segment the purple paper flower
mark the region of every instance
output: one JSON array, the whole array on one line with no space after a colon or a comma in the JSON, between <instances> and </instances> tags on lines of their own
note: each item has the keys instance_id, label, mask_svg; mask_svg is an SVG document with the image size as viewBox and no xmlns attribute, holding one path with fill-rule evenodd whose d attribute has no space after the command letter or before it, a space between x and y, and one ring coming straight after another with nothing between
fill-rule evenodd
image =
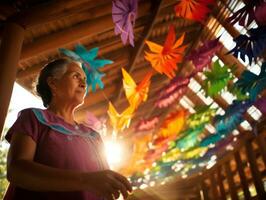
<instances>
[{"instance_id":1,"label":"purple paper flower","mask_svg":"<svg viewBox=\"0 0 266 200\"><path fill-rule=\"evenodd\" d=\"M219 38L213 40L207 41L201 46L196 50L191 51L191 52L187 58L185 59L190 60L191 60L194 65L196 69L195 71L198 72L202 72L204 68L209 66L211 64L212 58L215 54L218 51L222 48L222 44L219 42Z\"/></svg>"},{"instance_id":2,"label":"purple paper flower","mask_svg":"<svg viewBox=\"0 0 266 200\"><path fill-rule=\"evenodd\" d=\"M263 114L266 114L266 98L264 97L259 99L255 102L254 106L255 105Z\"/></svg>"},{"instance_id":3,"label":"purple paper flower","mask_svg":"<svg viewBox=\"0 0 266 200\"><path fill-rule=\"evenodd\" d=\"M113 0L112 13L113 22L115 23L115 33L116 35L120 34L123 44L126 44L128 40L129 42L133 47L134 45L134 41L133 26L134 26L137 14L137 0Z\"/></svg>"}]
</instances>

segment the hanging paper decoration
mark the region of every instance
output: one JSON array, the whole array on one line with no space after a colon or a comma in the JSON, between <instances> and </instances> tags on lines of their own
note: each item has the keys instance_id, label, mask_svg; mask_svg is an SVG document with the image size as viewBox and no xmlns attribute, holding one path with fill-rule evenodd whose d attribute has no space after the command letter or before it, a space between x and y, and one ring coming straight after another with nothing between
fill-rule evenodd
<instances>
[{"instance_id":1,"label":"hanging paper decoration","mask_svg":"<svg viewBox=\"0 0 266 200\"><path fill-rule=\"evenodd\" d=\"M129 102L130 106L132 106L136 109L139 105L142 102L147 100L150 83L150 81L152 74L150 71L139 84L140 85L136 85L136 84L132 77L122 68L123 80L123 84L126 96Z\"/></svg>"},{"instance_id":2,"label":"hanging paper decoration","mask_svg":"<svg viewBox=\"0 0 266 200\"><path fill-rule=\"evenodd\" d=\"M96 59L98 52L99 48L94 48L88 51L83 45L76 45L75 50L74 52L67 49L61 48L59 48L59 52L71 58L72 59L82 63L82 67L87 77L87 84L88 86L92 85L92 91L96 91L96 85L98 84L101 89L103 89L104 85L101 79L105 74L99 71L99 69L107 64L111 64L114 62L113 61L105 59Z\"/></svg>"},{"instance_id":3,"label":"hanging paper decoration","mask_svg":"<svg viewBox=\"0 0 266 200\"><path fill-rule=\"evenodd\" d=\"M144 157L145 162L152 163L160 158L161 158L161 156L163 153L164 152L167 150L168 146L169 145L165 144L163 145L158 148L151 149L147 152L146 153Z\"/></svg>"},{"instance_id":4,"label":"hanging paper decoration","mask_svg":"<svg viewBox=\"0 0 266 200\"><path fill-rule=\"evenodd\" d=\"M236 58L239 57L245 62L245 56L247 56L251 65L253 59L255 62L259 56L263 53L266 48L266 26L264 27L259 27L255 29L251 29L248 31L250 35L251 36L244 35L240 35L236 38L233 40L236 42L236 46L231 50L227 53L233 53L233 54Z\"/></svg>"},{"instance_id":5,"label":"hanging paper decoration","mask_svg":"<svg viewBox=\"0 0 266 200\"><path fill-rule=\"evenodd\" d=\"M163 122L157 135L160 137L164 137L164 138L173 136L177 136L182 129L185 123L185 119L187 114L187 111L183 109L181 109L174 112L170 113Z\"/></svg>"},{"instance_id":6,"label":"hanging paper decoration","mask_svg":"<svg viewBox=\"0 0 266 200\"><path fill-rule=\"evenodd\" d=\"M143 159L146 153L149 149L148 148L148 144L151 139L152 135L153 134L146 134L146 135L142 137L134 138L132 142L134 146L132 154L129 161L128 162L127 161L128 165L122 169L121 168L121 173L122 171L124 175L131 175L136 172L141 172L145 170L145 168L149 167L150 165L150 163L148 164L143 161Z\"/></svg>"},{"instance_id":7,"label":"hanging paper decoration","mask_svg":"<svg viewBox=\"0 0 266 200\"><path fill-rule=\"evenodd\" d=\"M263 98L258 99L254 104L260 111L262 114L266 114L266 97L261 97Z\"/></svg>"},{"instance_id":8,"label":"hanging paper decoration","mask_svg":"<svg viewBox=\"0 0 266 200\"><path fill-rule=\"evenodd\" d=\"M172 149L168 151L162 156L161 160L164 162L170 162L180 160L180 158L182 154L183 153L179 150L181 149L175 148Z\"/></svg>"},{"instance_id":9,"label":"hanging paper decoration","mask_svg":"<svg viewBox=\"0 0 266 200\"><path fill-rule=\"evenodd\" d=\"M208 7L210 4L214 4L215 1L213 0L180 0L175 6L175 10L176 16L185 18L197 21L204 22L205 19L210 10Z\"/></svg>"},{"instance_id":10,"label":"hanging paper decoration","mask_svg":"<svg viewBox=\"0 0 266 200\"><path fill-rule=\"evenodd\" d=\"M111 102L109 102L109 106L108 113L110 120L112 126L115 132L121 131L129 127L130 123L134 113L135 109L134 107L130 106L126 109L120 114L118 113L114 107Z\"/></svg>"},{"instance_id":11,"label":"hanging paper decoration","mask_svg":"<svg viewBox=\"0 0 266 200\"><path fill-rule=\"evenodd\" d=\"M264 0L251 0L247 1L245 6L237 11L230 17L226 20L232 25L233 25L238 22L240 26L248 26L252 23L255 18L255 12L254 14L255 7L257 7L261 5L263 1Z\"/></svg>"},{"instance_id":12,"label":"hanging paper decoration","mask_svg":"<svg viewBox=\"0 0 266 200\"><path fill-rule=\"evenodd\" d=\"M135 129L137 132L140 131L149 131L154 129L155 128L159 121L159 117L157 116L147 119L143 119L138 122L135 128Z\"/></svg>"},{"instance_id":13,"label":"hanging paper decoration","mask_svg":"<svg viewBox=\"0 0 266 200\"><path fill-rule=\"evenodd\" d=\"M218 60L214 62L211 71L205 71L204 73L206 77L203 84L203 88L206 92L207 95L212 97L218 94L226 87L229 81L233 79L233 75L230 72L229 68L225 65L221 66L222 65L218 62L220 61Z\"/></svg>"},{"instance_id":14,"label":"hanging paper decoration","mask_svg":"<svg viewBox=\"0 0 266 200\"><path fill-rule=\"evenodd\" d=\"M163 73L169 77L171 79L176 76L175 75L175 70L177 70L177 63L179 63L182 61L184 52L186 47L186 45L181 46L183 42L184 38L184 33L175 43L175 33L174 26L171 25L165 42L163 47L160 45L150 41L146 41L146 43L151 51L151 53L147 52L145 52L145 59L150 62L152 67L161 74Z\"/></svg>"},{"instance_id":15,"label":"hanging paper decoration","mask_svg":"<svg viewBox=\"0 0 266 200\"><path fill-rule=\"evenodd\" d=\"M186 93L188 84L189 84L190 80L190 78L189 77L185 78L176 76L178 77L176 77L169 82L171 83L168 84L160 91L159 96L156 102L155 101L155 106L162 108L167 107L175 102L176 102Z\"/></svg>"},{"instance_id":16,"label":"hanging paper decoration","mask_svg":"<svg viewBox=\"0 0 266 200\"><path fill-rule=\"evenodd\" d=\"M235 129L236 129L239 124L244 120L243 116L246 111L253 103L254 102L250 100L242 101L234 100L233 103L226 108L225 113L224 115L219 115L215 116L214 120L216 132L216 134L225 135L229 134L231 132Z\"/></svg>"},{"instance_id":17,"label":"hanging paper decoration","mask_svg":"<svg viewBox=\"0 0 266 200\"><path fill-rule=\"evenodd\" d=\"M221 50L222 46L223 45L219 42L219 38L216 39L204 42L205 43L196 50L192 50L190 54L188 55L186 59L192 61L192 64L193 62L195 68L195 72L193 73L202 72L205 67L210 67L212 60L213 56L219 51Z\"/></svg>"},{"instance_id":18,"label":"hanging paper decoration","mask_svg":"<svg viewBox=\"0 0 266 200\"><path fill-rule=\"evenodd\" d=\"M217 109L211 109L210 106L203 106L195 109L196 111L197 112L191 115L190 115L187 121L187 125L191 128L196 127L202 124L210 122L213 117L215 114Z\"/></svg>"},{"instance_id":19,"label":"hanging paper decoration","mask_svg":"<svg viewBox=\"0 0 266 200\"><path fill-rule=\"evenodd\" d=\"M203 155L207 152L208 148L204 147L198 147L194 148L188 151L181 154L180 159L185 160L192 159L196 159L200 157L205 156Z\"/></svg>"},{"instance_id":20,"label":"hanging paper decoration","mask_svg":"<svg viewBox=\"0 0 266 200\"><path fill-rule=\"evenodd\" d=\"M185 119L187 114L187 111L182 109L178 110L178 111L170 113L166 118L162 124L152 143L153 145L157 147L157 148L166 144L169 144L173 139L174 141L182 129L185 123Z\"/></svg>"},{"instance_id":21,"label":"hanging paper decoration","mask_svg":"<svg viewBox=\"0 0 266 200\"><path fill-rule=\"evenodd\" d=\"M194 147L198 144L200 140L199 135L203 132L205 125L206 124L201 124L193 129L189 129L187 130L183 133L183 137L178 139L176 142L176 147L180 149L181 153L182 152L186 151Z\"/></svg>"},{"instance_id":22,"label":"hanging paper decoration","mask_svg":"<svg viewBox=\"0 0 266 200\"><path fill-rule=\"evenodd\" d=\"M235 84L235 86L239 88L243 94L249 93L249 96L251 100L255 100L260 92L261 92L265 89L266 85L266 62L264 62L261 67L261 70L259 75L257 75L247 70L244 71L239 79Z\"/></svg>"},{"instance_id":23,"label":"hanging paper decoration","mask_svg":"<svg viewBox=\"0 0 266 200\"><path fill-rule=\"evenodd\" d=\"M242 101L240 100L245 100L249 98L247 94L243 94L241 91L241 89L240 89L234 85L228 85L228 91L236 97L236 99Z\"/></svg>"},{"instance_id":24,"label":"hanging paper decoration","mask_svg":"<svg viewBox=\"0 0 266 200\"><path fill-rule=\"evenodd\" d=\"M134 35L133 28L136 20L137 14L138 1L136 0L113 0L112 7L112 15L113 21L115 25L115 33L116 35L120 34L123 44L126 44L128 41L133 47L134 45Z\"/></svg>"},{"instance_id":25,"label":"hanging paper decoration","mask_svg":"<svg viewBox=\"0 0 266 200\"><path fill-rule=\"evenodd\" d=\"M164 162L169 162L181 160L194 159L196 159L202 156L207 152L208 148L204 147L198 147L194 148L191 148L193 149L182 152L177 148L172 149L164 154L161 159Z\"/></svg>"},{"instance_id":26,"label":"hanging paper decoration","mask_svg":"<svg viewBox=\"0 0 266 200\"><path fill-rule=\"evenodd\" d=\"M255 19L259 26L265 26L266 24L266 2L261 3L259 6L256 7L255 12Z\"/></svg>"}]
</instances>

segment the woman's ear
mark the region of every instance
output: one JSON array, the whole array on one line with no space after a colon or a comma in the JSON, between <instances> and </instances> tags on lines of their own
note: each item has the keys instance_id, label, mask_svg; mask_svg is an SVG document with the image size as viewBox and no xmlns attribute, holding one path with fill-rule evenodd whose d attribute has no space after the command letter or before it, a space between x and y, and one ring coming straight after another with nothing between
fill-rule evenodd
<instances>
[{"instance_id":1,"label":"woman's ear","mask_svg":"<svg viewBox=\"0 0 266 200\"><path fill-rule=\"evenodd\" d=\"M56 90L56 86L55 79L52 77L48 77L47 79L47 83L50 88L52 93Z\"/></svg>"}]
</instances>

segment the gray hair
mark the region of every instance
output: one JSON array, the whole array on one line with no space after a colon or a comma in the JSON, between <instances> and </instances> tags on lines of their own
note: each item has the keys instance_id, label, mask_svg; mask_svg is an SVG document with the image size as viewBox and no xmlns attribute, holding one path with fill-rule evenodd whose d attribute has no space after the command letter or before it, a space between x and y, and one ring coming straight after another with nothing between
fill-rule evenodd
<instances>
[{"instance_id":1,"label":"gray hair","mask_svg":"<svg viewBox=\"0 0 266 200\"><path fill-rule=\"evenodd\" d=\"M70 59L66 58L61 58L59 59L53 60L53 61L44 66L39 75L37 84L36 89L37 93L41 98L43 102L44 107L48 107L52 99L52 93L50 88L47 82L48 77L55 77L56 79L60 79L64 74L67 70L67 67L70 63L75 62Z\"/></svg>"}]
</instances>

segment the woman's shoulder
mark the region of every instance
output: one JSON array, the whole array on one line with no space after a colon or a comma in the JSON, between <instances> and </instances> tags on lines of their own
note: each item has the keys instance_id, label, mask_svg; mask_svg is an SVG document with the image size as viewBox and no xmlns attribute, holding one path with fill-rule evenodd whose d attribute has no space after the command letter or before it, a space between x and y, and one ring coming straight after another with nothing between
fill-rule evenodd
<instances>
[{"instance_id":1,"label":"woman's shoulder","mask_svg":"<svg viewBox=\"0 0 266 200\"><path fill-rule=\"evenodd\" d=\"M30 107L28 108L27 108L20 110L17 114L17 119L20 118L25 118L29 119L30 118L35 118L35 116L34 112L36 111L40 111L43 109Z\"/></svg>"},{"instance_id":2,"label":"woman's shoulder","mask_svg":"<svg viewBox=\"0 0 266 200\"><path fill-rule=\"evenodd\" d=\"M18 112L18 116L22 115L20 114L29 113L34 113L34 111L36 111L43 112L44 110L40 108L28 107L30 108L27 108L23 109Z\"/></svg>"}]
</instances>

